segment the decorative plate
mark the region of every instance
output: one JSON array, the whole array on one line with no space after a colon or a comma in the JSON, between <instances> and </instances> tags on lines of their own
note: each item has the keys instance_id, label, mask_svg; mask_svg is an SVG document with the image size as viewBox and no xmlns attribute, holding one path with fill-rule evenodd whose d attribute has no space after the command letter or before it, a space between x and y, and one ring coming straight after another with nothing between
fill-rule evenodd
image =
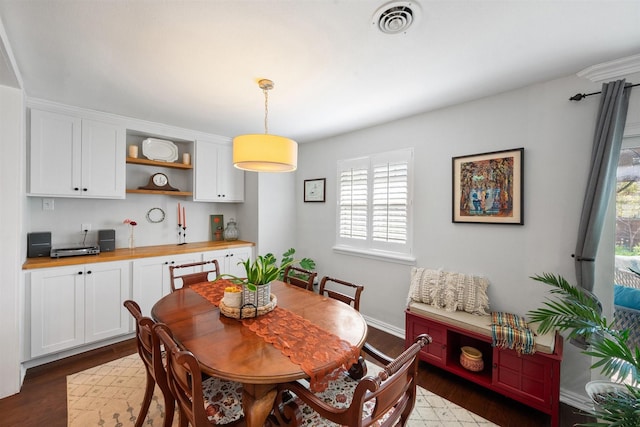
<instances>
[{"instance_id":1,"label":"decorative plate","mask_svg":"<svg viewBox=\"0 0 640 427\"><path fill-rule=\"evenodd\" d=\"M178 151L177 147L173 142L166 140L152 138L148 138L142 141L142 152L144 156L151 160L156 160L160 161L173 162L178 159Z\"/></svg>"}]
</instances>

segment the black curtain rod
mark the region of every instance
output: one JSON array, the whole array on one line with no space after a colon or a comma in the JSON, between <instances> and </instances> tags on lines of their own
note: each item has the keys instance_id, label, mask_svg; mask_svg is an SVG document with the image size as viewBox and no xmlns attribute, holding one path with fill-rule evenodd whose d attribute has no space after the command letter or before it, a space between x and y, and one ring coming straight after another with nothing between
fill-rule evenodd
<instances>
[{"instance_id":1,"label":"black curtain rod","mask_svg":"<svg viewBox=\"0 0 640 427\"><path fill-rule=\"evenodd\" d=\"M574 101L579 101L586 97L601 93L601 91L597 91L599 92L595 92L587 94L581 94L579 93L569 98L569 100ZM628 87L632 87L639 86L640 84L640 83L638 84L633 84L625 87L625 89Z\"/></svg>"}]
</instances>

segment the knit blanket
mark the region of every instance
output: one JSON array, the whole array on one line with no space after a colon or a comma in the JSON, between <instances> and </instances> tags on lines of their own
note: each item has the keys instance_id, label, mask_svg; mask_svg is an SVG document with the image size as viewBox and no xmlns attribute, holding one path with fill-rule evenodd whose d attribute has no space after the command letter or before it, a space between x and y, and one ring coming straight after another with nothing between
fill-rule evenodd
<instances>
[{"instance_id":1,"label":"knit blanket","mask_svg":"<svg viewBox=\"0 0 640 427\"><path fill-rule=\"evenodd\" d=\"M513 349L520 354L531 354L535 353L535 334L528 326L526 320L522 317L514 314L501 312L491 312L492 322L491 328L492 332L492 345L495 347Z\"/></svg>"}]
</instances>

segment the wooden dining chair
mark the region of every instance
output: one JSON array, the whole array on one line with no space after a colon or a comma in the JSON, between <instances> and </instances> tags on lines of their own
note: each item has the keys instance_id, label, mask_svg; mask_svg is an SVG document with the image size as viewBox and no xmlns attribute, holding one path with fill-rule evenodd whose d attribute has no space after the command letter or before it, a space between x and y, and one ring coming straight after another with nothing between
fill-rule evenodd
<instances>
[{"instance_id":1,"label":"wooden dining chair","mask_svg":"<svg viewBox=\"0 0 640 427\"><path fill-rule=\"evenodd\" d=\"M153 330L154 321L147 317L142 316L140 307L134 300L126 300L123 304L131 314L135 320L136 324L136 341L138 353L144 363L146 372L146 386L142 404L137 418L135 423L135 427L141 427L147 415L153 394L156 383L163 394L164 401L165 415L163 426L168 427L172 425L175 409L175 401L169 387L162 358L162 354L159 341Z\"/></svg>"},{"instance_id":2,"label":"wooden dining chair","mask_svg":"<svg viewBox=\"0 0 640 427\"><path fill-rule=\"evenodd\" d=\"M339 390L328 389L320 393L313 393L303 384L297 381L279 385L274 406L273 416L280 425L289 425L294 427L320 424L325 420L341 425L353 427L370 426L377 422L382 426L404 426L408 421L409 416L415 405L417 376L420 350L431 341L431 336L424 334L417 337L414 343L394 360L365 343L364 351L375 360L385 366L376 376L367 376L358 381L352 380L344 382ZM286 397L288 393L293 393L293 398L287 401Z\"/></svg>"},{"instance_id":3,"label":"wooden dining chair","mask_svg":"<svg viewBox=\"0 0 640 427\"><path fill-rule=\"evenodd\" d=\"M199 363L195 356L189 351L180 349L174 339L169 327L162 323L157 323L154 327L154 331L164 346L167 356L166 370L169 386L177 403L180 419L179 425L185 427L189 424L195 427L210 425L237 425L242 423L244 418L242 407L242 384L234 381L229 381L214 377L209 377L203 381Z\"/></svg>"},{"instance_id":4,"label":"wooden dining chair","mask_svg":"<svg viewBox=\"0 0 640 427\"><path fill-rule=\"evenodd\" d=\"M308 290L313 291L313 284L318 272L309 271L298 267L296 267L290 265L285 268L284 272L283 281L304 289Z\"/></svg>"},{"instance_id":5,"label":"wooden dining chair","mask_svg":"<svg viewBox=\"0 0 640 427\"><path fill-rule=\"evenodd\" d=\"M355 310L359 311L360 303L360 296L364 289L364 285L358 285L338 279L326 276L324 276L320 283L319 294L341 301L352 306Z\"/></svg>"},{"instance_id":6,"label":"wooden dining chair","mask_svg":"<svg viewBox=\"0 0 640 427\"><path fill-rule=\"evenodd\" d=\"M192 263L173 266L169 266L170 280L171 292L173 292L177 289L179 289L176 285L178 281L182 282L182 288L191 286L193 284L205 282L216 279L220 272L219 265L217 260L213 259L213 260ZM209 268L208 270L192 273L184 274L180 274L180 270L187 269L191 270L195 267ZM209 267L213 265L212 269Z\"/></svg>"}]
</instances>

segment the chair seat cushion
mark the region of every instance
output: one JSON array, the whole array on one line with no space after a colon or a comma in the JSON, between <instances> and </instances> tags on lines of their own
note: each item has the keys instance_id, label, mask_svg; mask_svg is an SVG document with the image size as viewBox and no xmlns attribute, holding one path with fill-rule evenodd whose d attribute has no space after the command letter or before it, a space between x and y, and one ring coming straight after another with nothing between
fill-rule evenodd
<instances>
[{"instance_id":1,"label":"chair seat cushion","mask_svg":"<svg viewBox=\"0 0 640 427\"><path fill-rule=\"evenodd\" d=\"M359 382L349 377L347 373L343 371L337 379L328 382L328 387L322 392L314 393L317 397L326 403L336 408L347 408L351 403L354 391ZM307 426L324 427L339 427L339 425L323 418L315 411L296 396L293 399L302 414L303 425ZM365 418L371 414L375 405L375 398L365 403L363 410L362 417ZM367 375L375 375L381 371L380 367L372 363L367 362ZM380 426L393 412L392 408L388 413L371 426Z\"/></svg>"},{"instance_id":2,"label":"chair seat cushion","mask_svg":"<svg viewBox=\"0 0 640 427\"><path fill-rule=\"evenodd\" d=\"M491 329L492 317L489 315L477 315L462 311L449 312L423 303L413 301L409 303L408 310L411 312L436 321L487 336L488 338L492 338L492 327ZM555 336L555 332L548 332L545 334L538 334L536 329L540 326L536 324L530 324L529 326L536 335L535 340L535 347L537 352L548 354L554 354Z\"/></svg>"},{"instance_id":3,"label":"chair seat cushion","mask_svg":"<svg viewBox=\"0 0 640 427\"><path fill-rule=\"evenodd\" d=\"M213 377L210 377L202 383L205 411L210 422L217 424L227 424L239 419L244 415L242 409L242 384L237 382L225 380Z\"/></svg>"}]
</instances>

